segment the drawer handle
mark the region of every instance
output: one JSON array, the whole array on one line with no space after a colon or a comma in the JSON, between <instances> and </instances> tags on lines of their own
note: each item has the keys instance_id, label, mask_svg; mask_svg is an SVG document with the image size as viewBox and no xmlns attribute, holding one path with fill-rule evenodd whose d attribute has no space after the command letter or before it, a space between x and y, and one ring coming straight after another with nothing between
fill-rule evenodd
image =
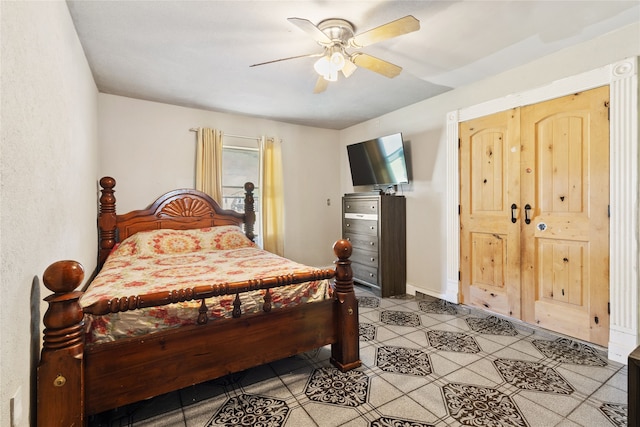
<instances>
[{"instance_id":1,"label":"drawer handle","mask_svg":"<svg viewBox=\"0 0 640 427\"><path fill-rule=\"evenodd\" d=\"M64 386L66 382L66 378L60 374L58 374L58 375L54 380L53 385L56 387L60 387Z\"/></svg>"},{"instance_id":2,"label":"drawer handle","mask_svg":"<svg viewBox=\"0 0 640 427\"><path fill-rule=\"evenodd\" d=\"M373 230L376 228L374 226L370 226L370 229Z\"/></svg>"},{"instance_id":3,"label":"drawer handle","mask_svg":"<svg viewBox=\"0 0 640 427\"><path fill-rule=\"evenodd\" d=\"M351 206L349 205L345 206L348 208L351 208Z\"/></svg>"},{"instance_id":4,"label":"drawer handle","mask_svg":"<svg viewBox=\"0 0 640 427\"><path fill-rule=\"evenodd\" d=\"M346 223L346 227L350 227L350 224L348 223Z\"/></svg>"},{"instance_id":5,"label":"drawer handle","mask_svg":"<svg viewBox=\"0 0 640 427\"><path fill-rule=\"evenodd\" d=\"M373 205L372 204L371 209L375 209L375 207L377 206Z\"/></svg>"},{"instance_id":6,"label":"drawer handle","mask_svg":"<svg viewBox=\"0 0 640 427\"><path fill-rule=\"evenodd\" d=\"M371 257L373 258L370 258L370 261L373 262L375 261L375 258Z\"/></svg>"},{"instance_id":7,"label":"drawer handle","mask_svg":"<svg viewBox=\"0 0 640 427\"><path fill-rule=\"evenodd\" d=\"M373 273L369 273L369 276L373 278L374 276L374 274Z\"/></svg>"},{"instance_id":8,"label":"drawer handle","mask_svg":"<svg viewBox=\"0 0 640 427\"><path fill-rule=\"evenodd\" d=\"M370 242L370 245L373 246L376 244L374 242Z\"/></svg>"}]
</instances>

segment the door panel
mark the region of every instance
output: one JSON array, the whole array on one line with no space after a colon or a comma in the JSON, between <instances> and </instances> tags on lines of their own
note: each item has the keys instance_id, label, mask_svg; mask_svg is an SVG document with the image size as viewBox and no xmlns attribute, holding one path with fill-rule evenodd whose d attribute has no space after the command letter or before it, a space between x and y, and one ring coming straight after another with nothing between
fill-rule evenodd
<instances>
[{"instance_id":1,"label":"door panel","mask_svg":"<svg viewBox=\"0 0 640 427\"><path fill-rule=\"evenodd\" d=\"M551 240L540 239L538 243L540 252L539 261L540 279L539 300L543 300L568 304L575 307L582 307L584 303L584 294L583 283L588 281L584 267L589 256L585 258L587 246L582 242Z\"/></svg>"},{"instance_id":2,"label":"door panel","mask_svg":"<svg viewBox=\"0 0 640 427\"><path fill-rule=\"evenodd\" d=\"M461 238L461 286L463 302L509 316L520 317L520 292L518 286L506 286L519 282L519 224L511 222L512 213L517 216L519 210L511 208L519 192L519 139L516 109L462 123L460 128L461 144L460 154Z\"/></svg>"},{"instance_id":3,"label":"door panel","mask_svg":"<svg viewBox=\"0 0 640 427\"><path fill-rule=\"evenodd\" d=\"M480 306L496 312L509 315L509 300L506 287L506 277L509 273L507 269L507 235L501 235L494 233L480 233L472 232L471 237L471 276L473 286L470 286L469 292L470 300L473 305Z\"/></svg>"},{"instance_id":4,"label":"door panel","mask_svg":"<svg viewBox=\"0 0 640 427\"><path fill-rule=\"evenodd\" d=\"M609 185L608 86L522 108L521 116L522 144L521 201L532 206L530 224L524 224L522 230L522 279L523 317L525 321L601 345L607 345L609 324L608 308L609 270L609 221L608 217Z\"/></svg>"}]
</instances>

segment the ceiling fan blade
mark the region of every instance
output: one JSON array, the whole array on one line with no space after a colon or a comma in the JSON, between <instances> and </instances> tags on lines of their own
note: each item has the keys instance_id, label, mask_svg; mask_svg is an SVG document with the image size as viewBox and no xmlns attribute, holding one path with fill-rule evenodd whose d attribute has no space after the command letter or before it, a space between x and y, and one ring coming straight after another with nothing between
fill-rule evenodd
<instances>
[{"instance_id":1,"label":"ceiling fan blade","mask_svg":"<svg viewBox=\"0 0 640 427\"><path fill-rule=\"evenodd\" d=\"M327 89L329 83L323 76L319 76L315 86L314 89L313 93L316 94L323 92Z\"/></svg>"},{"instance_id":2,"label":"ceiling fan blade","mask_svg":"<svg viewBox=\"0 0 640 427\"><path fill-rule=\"evenodd\" d=\"M390 78L396 77L402 70L402 68L396 65L364 53L357 53L352 55L352 60L357 66L365 68Z\"/></svg>"},{"instance_id":3,"label":"ceiling fan blade","mask_svg":"<svg viewBox=\"0 0 640 427\"><path fill-rule=\"evenodd\" d=\"M346 78L350 77L357 68L357 66L349 59L345 60L345 64L341 70L345 78Z\"/></svg>"},{"instance_id":4,"label":"ceiling fan blade","mask_svg":"<svg viewBox=\"0 0 640 427\"><path fill-rule=\"evenodd\" d=\"M388 39L412 32L417 31L420 27L420 22L414 17L409 15L367 31L361 34L356 35L349 40L349 46L356 48L360 48Z\"/></svg>"},{"instance_id":5,"label":"ceiling fan blade","mask_svg":"<svg viewBox=\"0 0 640 427\"><path fill-rule=\"evenodd\" d=\"M292 57L283 58L269 61L250 65L250 67L252 67L264 65L273 63L278 62L294 59L309 57L319 57L324 55L324 51L323 53L310 54L294 56Z\"/></svg>"},{"instance_id":6,"label":"ceiling fan blade","mask_svg":"<svg viewBox=\"0 0 640 427\"><path fill-rule=\"evenodd\" d=\"M311 36L315 41L321 44L331 44L331 39L314 24L308 20L301 18L294 18L287 18L287 20L301 29Z\"/></svg>"}]
</instances>

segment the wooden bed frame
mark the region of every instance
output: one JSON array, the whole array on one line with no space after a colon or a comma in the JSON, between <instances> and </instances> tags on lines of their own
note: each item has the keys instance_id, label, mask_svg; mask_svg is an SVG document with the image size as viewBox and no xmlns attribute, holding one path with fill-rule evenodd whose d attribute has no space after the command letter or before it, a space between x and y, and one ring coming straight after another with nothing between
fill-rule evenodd
<instances>
[{"instance_id":1,"label":"wooden bed frame","mask_svg":"<svg viewBox=\"0 0 640 427\"><path fill-rule=\"evenodd\" d=\"M45 328L42 351L37 373L37 425L42 426L84 426L91 415L256 366L331 344L331 363L343 372L359 366L358 305L355 297L349 257L352 250L348 241L340 240L335 243L336 268L313 273L297 274L211 286L199 286L179 291L132 296L99 303L83 309L78 301L84 292L75 290L81 285L84 277L83 267L75 261L58 261L47 268L43 275L43 283L53 294L44 299L50 305L43 319ZM101 268L115 244L138 231L157 229L190 229L232 224L244 225L246 235L253 241L255 216L251 183L246 183L245 214L224 210L206 194L193 190L175 190L160 197L148 208L121 215L115 214L114 178L106 177L100 180L101 192L98 220L99 242L97 271ZM188 300L203 300L197 324L101 344L85 345L84 330L84 313L105 314L173 303ZM334 299L270 311L269 288L335 277ZM240 316L240 306L232 318L207 321L204 298L220 295L232 295L256 289L267 289L263 312Z\"/></svg>"}]
</instances>

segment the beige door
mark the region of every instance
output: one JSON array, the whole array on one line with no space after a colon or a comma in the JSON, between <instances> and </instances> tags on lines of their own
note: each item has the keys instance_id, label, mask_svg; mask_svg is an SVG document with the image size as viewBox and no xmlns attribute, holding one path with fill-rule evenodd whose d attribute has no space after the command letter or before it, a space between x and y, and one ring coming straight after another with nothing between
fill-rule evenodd
<instances>
[{"instance_id":1,"label":"beige door","mask_svg":"<svg viewBox=\"0 0 640 427\"><path fill-rule=\"evenodd\" d=\"M521 202L532 206L527 215L531 223L522 222L522 272L523 320L578 338L606 346L608 341L609 323L608 305L609 287L609 132L608 111L609 87L603 87L522 108L521 115L521 185Z\"/></svg>"},{"instance_id":2,"label":"beige door","mask_svg":"<svg viewBox=\"0 0 640 427\"><path fill-rule=\"evenodd\" d=\"M520 187L519 110L515 109L480 118L460 124L460 165L461 277L462 303L480 307L505 315L520 318L520 224L518 220Z\"/></svg>"},{"instance_id":3,"label":"beige door","mask_svg":"<svg viewBox=\"0 0 640 427\"><path fill-rule=\"evenodd\" d=\"M463 302L512 316L548 329L602 345L607 345L609 325L608 305L609 227L608 211L609 187L608 87L604 87L467 122L460 124L461 240L461 287ZM501 148L500 166L488 180L482 169L488 161L486 153L476 147L493 129L506 136L507 142ZM504 196L499 198L482 188L489 182L494 182L494 188L501 188ZM479 219L492 209L493 223ZM510 207L514 205L515 224L511 222Z\"/></svg>"}]
</instances>

